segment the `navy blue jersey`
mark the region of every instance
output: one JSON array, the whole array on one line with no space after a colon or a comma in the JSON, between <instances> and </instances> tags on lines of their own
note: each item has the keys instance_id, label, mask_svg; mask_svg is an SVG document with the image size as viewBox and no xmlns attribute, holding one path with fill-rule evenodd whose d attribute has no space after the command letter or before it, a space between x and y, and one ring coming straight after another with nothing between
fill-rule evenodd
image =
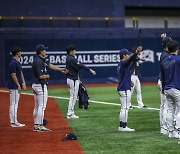
<instances>
[{"instance_id":1,"label":"navy blue jersey","mask_svg":"<svg viewBox=\"0 0 180 154\"><path fill-rule=\"evenodd\" d=\"M163 50L160 57L160 63L161 63L163 59L169 55L168 51L167 50ZM161 79L161 69L160 72L158 76L158 79Z\"/></svg>"},{"instance_id":2,"label":"navy blue jersey","mask_svg":"<svg viewBox=\"0 0 180 154\"><path fill-rule=\"evenodd\" d=\"M136 57L135 61L132 61L130 65L130 69L131 75L134 74L139 76L139 72L138 67L137 65L139 64L137 64L140 59L139 57Z\"/></svg>"},{"instance_id":3,"label":"navy blue jersey","mask_svg":"<svg viewBox=\"0 0 180 154\"><path fill-rule=\"evenodd\" d=\"M21 86L22 84L22 80L21 76L22 68L20 62L18 61L14 58L13 57L9 65L9 72L8 77L9 75L8 79L9 77L8 82L8 88L11 89L18 89L17 85L15 84L11 76L12 73L16 73L16 76L18 81Z\"/></svg>"},{"instance_id":4,"label":"navy blue jersey","mask_svg":"<svg viewBox=\"0 0 180 154\"><path fill-rule=\"evenodd\" d=\"M86 70L90 70L90 69L81 63L79 62L78 61L74 56L69 54L66 59L66 69L69 70L69 73L66 74L67 78L75 80L78 80L79 78L79 71L81 68Z\"/></svg>"},{"instance_id":5,"label":"navy blue jersey","mask_svg":"<svg viewBox=\"0 0 180 154\"><path fill-rule=\"evenodd\" d=\"M161 73L162 85L162 89L165 90L173 88L175 88L179 90L180 90L180 82L179 78L180 70L180 56L172 54L169 55L165 58L162 60L161 65Z\"/></svg>"},{"instance_id":6,"label":"navy blue jersey","mask_svg":"<svg viewBox=\"0 0 180 154\"><path fill-rule=\"evenodd\" d=\"M131 90L131 78L130 67L130 63L136 58L137 54L136 53L132 55L129 60L121 60L118 65L117 70L119 83L117 89L119 91Z\"/></svg>"},{"instance_id":7,"label":"navy blue jersey","mask_svg":"<svg viewBox=\"0 0 180 154\"><path fill-rule=\"evenodd\" d=\"M36 56L36 57L33 62L32 67L32 79L33 83L38 84L48 84L48 83L47 79L39 79L39 77L43 75L47 75L47 68L49 65L49 63L44 60L46 59L39 56Z\"/></svg>"},{"instance_id":8,"label":"navy blue jersey","mask_svg":"<svg viewBox=\"0 0 180 154\"><path fill-rule=\"evenodd\" d=\"M160 61L161 63L163 59L166 58L169 54L170 53L166 50L163 50L160 57Z\"/></svg>"}]
</instances>

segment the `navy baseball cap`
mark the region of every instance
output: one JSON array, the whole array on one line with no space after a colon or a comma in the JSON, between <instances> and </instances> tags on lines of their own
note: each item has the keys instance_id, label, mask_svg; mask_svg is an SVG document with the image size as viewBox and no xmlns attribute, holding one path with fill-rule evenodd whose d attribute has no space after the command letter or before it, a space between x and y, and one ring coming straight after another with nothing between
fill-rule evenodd
<instances>
[{"instance_id":1,"label":"navy baseball cap","mask_svg":"<svg viewBox=\"0 0 180 154\"><path fill-rule=\"evenodd\" d=\"M73 45L68 45L66 49L67 54L71 53L69 52L77 49L76 48L74 45Z\"/></svg>"},{"instance_id":2,"label":"navy baseball cap","mask_svg":"<svg viewBox=\"0 0 180 154\"><path fill-rule=\"evenodd\" d=\"M13 47L13 48L10 54L14 56L19 52L21 52L22 51L20 47Z\"/></svg>"},{"instance_id":3,"label":"navy baseball cap","mask_svg":"<svg viewBox=\"0 0 180 154\"><path fill-rule=\"evenodd\" d=\"M169 42L172 41L171 37L165 37L164 39L163 37L162 44L165 45Z\"/></svg>"},{"instance_id":4,"label":"navy baseball cap","mask_svg":"<svg viewBox=\"0 0 180 154\"><path fill-rule=\"evenodd\" d=\"M124 48L125 49L121 49L119 52L120 56L123 55L127 54L130 55L131 54L128 50Z\"/></svg>"},{"instance_id":5,"label":"navy baseball cap","mask_svg":"<svg viewBox=\"0 0 180 154\"><path fill-rule=\"evenodd\" d=\"M76 135L72 133L68 133L68 135L67 133L63 140L65 141L68 140L77 140L77 136Z\"/></svg>"},{"instance_id":6,"label":"navy baseball cap","mask_svg":"<svg viewBox=\"0 0 180 154\"><path fill-rule=\"evenodd\" d=\"M17 47L13 47L12 51L10 52L15 53L21 52L21 48L16 46Z\"/></svg>"},{"instance_id":7,"label":"navy baseball cap","mask_svg":"<svg viewBox=\"0 0 180 154\"><path fill-rule=\"evenodd\" d=\"M46 47L42 44L38 44L35 49L38 51L47 50L49 48L47 47Z\"/></svg>"}]
</instances>

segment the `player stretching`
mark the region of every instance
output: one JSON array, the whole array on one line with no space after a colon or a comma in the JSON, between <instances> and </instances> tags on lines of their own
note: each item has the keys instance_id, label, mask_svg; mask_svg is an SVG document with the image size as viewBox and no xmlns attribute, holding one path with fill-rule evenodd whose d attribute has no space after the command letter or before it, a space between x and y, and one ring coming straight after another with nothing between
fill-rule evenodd
<instances>
[{"instance_id":1,"label":"player stretching","mask_svg":"<svg viewBox=\"0 0 180 154\"><path fill-rule=\"evenodd\" d=\"M160 124L161 130L160 128L160 133L164 134L168 134L167 121L167 102L166 97L162 91L161 76L161 70L158 77L159 78L158 83L158 87L160 91L160 98L161 102L160 107ZM162 33L164 34L161 34L162 42L163 50L160 57L160 63L161 63L163 59L169 55L167 44L169 42L173 40L171 38L166 36L166 33Z\"/></svg>"},{"instance_id":2,"label":"player stretching","mask_svg":"<svg viewBox=\"0 0 180 154\"><path fill-rule=\"evenodd\" d=\"M165 93L167 102L168 109L167 112L167 124L169 132L169 137L173 137L180 138L180 84L179 80L180 66L180 56L177 56L178 52L178 46L179 46L178 42L173 40L173 41L168 42L167 47L168 47L169 55L164 58L161 63L161 70L162 88L162 92ZM176 124L176 126L174 124L174 121L175 111L177 107ZM175 131L174 129L174 126L176 127Z\"/></svg>"},{"instance_id":3,"label":"player stretching","mask_svg":"<svg viewBox=\"0 0 180 154\"><path fill-rule=\"evenodd\" d=\"M118 65L117 70L119 83L117 89L120 97L121 105L120 115L119 115L120 120L120 124L119 131L135 131L135 130L128 127L127 126L128 113L130 105L131 95L131 78L130 67L130 63L135 60L137 55L141 52L142 48L140 45L136 50L134 54L130 57L130 52L126 49L121 49L119 53L120 55L120 60L121 60Z\"/></svg>"},{"instance_id":4,"label":"player stretching","mask_svg":"<svg viewBox=\"0 0 180 154\"><path fill-rule=\"evenodd\" d=\"M60 68L56 66L45 61L46 54L46 50L49 48L41 44L38 44L36 47L36 53L37 55L33 62L32 67L33 78L33 82L32 87L34 94L35 105L33 113L34 119L34 131L42 132L46 131L50 131L51 130L43 126L44 113L46 106L48 97L48 93L47 88L48 80L50 77L50 76L47 72L46 66L47 67L49 67L51 69L65 73L67 72L67 70L63 68Z\"/></svg>"},{"instance_id":5,"label":"player stretching","mask_svg":"<svg viewBox=\"0 0 180 154\"><path fill-rule=\"evenodd\" d=\"M141 84L139 78L140 74L139 73L138 66L139 68L139 61L145 61L145 58L143 57L141 58L137 56L135 61L132 61L130 65L131 79L132 84L131 91L131 96L133 93L135 89L136 93L136 94L138 105L139 108L143 108L148 107L144 105L142 98L141 88ZM133 50L133 54L136 51L137 47L133 47L132 52ZM132 104L130 102L130 108L133 108Z\"/></svg>"},{"instance_id":6,"label":"player stretching","mask_svg":"<svg viewBox=\"0 0 180 154\"><path fill-rule=\"evenodd\" d=\"M76 47L72 45L69 45L66 50L68 55L67 56L66 63L66 67L69 71L69 73L67 75L67 83L69 87L70 95L69 103L68 108L67 118L70 119L76 119L80 117L78 116L76 116L74 112L74 108L77 98L79 86L80 81L79 78L79 72L81 68L89 71L94 75L97 73L93 70L87 67L81 63L74 57L76 53Z\"/></svg>"},{"instance_id":7,"label":"player stretching","mask_svg":"<svg viewBox=\"0 0 180 154\"><path fill-rule=\"evenodd\" d=\"M10 91L10 106L9 110L10 122L11 127L24 127L25 125L18 122L17 117L17 112L19 99L20 97L21 89L26 89L26 85L23 73L22 72L22 68L20 63L19 60L21 56L21 48L19 47L14 47L12 51L12 55L13 57L9 65L9 74L8 87Z\"/></svg>"}]
</instances>

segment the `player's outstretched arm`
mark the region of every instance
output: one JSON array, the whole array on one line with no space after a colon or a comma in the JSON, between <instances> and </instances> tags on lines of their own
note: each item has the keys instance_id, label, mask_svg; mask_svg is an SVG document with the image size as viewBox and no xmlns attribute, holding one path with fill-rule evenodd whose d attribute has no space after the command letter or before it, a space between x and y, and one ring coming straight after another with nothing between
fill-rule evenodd
<instances>
[{"instance_id":1,"label":"player's outstretched arm","mask_svg":"<svg viewBox=\"0 0 180 154\"><path fill-rule=\"evenodd\" d=\"M39 79L49 79L50 77L50 75L48 74L43 74L45 75L41 75L40 74Z\"/></svg>"},{"instance_id":2,"label":"player's outstretched arm","mask_svg":"<svg viewBox=\"0 0 180 154\"><path fill-rule=\"evenodd\" d=\"M52 64L50 64L49 67L50 69L62 72L62 73L67 74L69 71L65 68L61 68L56 66Z\"/></svg>"},{"instance_id":3,"label":"player's outstretched arm","mask_svg":"<svg viewBox=\"0 0 180 154\"><path fill-rule=\"evenodd\" d=\"M138 46L135 52L138 54L142 51L142 46Z\"/></svg>"},{"instance_id":4,"label":"player's outstretched arm","mask_svg":"<svg viewBox=\"0 0 180 154\"><path fill-rule=\"evenodd\" d=\"M142 51L142 46L138 46L135 51L135 53L131 56L130 57L127 61L127 62L124 63L124 66L128 66L132 61L136 61L136 58L138 54Z\"/></svg>"},{"instance_id":5,"label":"player's outstretched arm","mask_svg":"<svg viewBox=\"0 0 180 154\"><path fill-rule=\"evenodd\" d=\"M143 57L141 57L140 59L141 61L145 61L147 60Z\"/></svg>"},{"instance_id":6,"label":"player's outstretched arm","mask_svg":"<svg viewBox=\"0 0 180 154\"><path fill-rule=\"evenodd\" d=\"M96 72L94 70L90 69L90 72L94 75L96 75Z\"/></svg>"}]
</instances>

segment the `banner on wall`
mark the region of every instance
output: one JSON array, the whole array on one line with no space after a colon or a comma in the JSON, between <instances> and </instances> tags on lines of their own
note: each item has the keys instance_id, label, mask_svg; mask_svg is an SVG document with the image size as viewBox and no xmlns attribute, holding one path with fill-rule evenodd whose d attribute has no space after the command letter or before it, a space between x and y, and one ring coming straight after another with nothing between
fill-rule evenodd
<instances>
[{"instance_id":1,"label":"banner on wall","mask_svg":"<svg viewBox=\"0 0 180 154\"><path fill-rule=\"evenodd\" d=\"M45 39L41 40L33 39L9 39L5 41L5 51L9 53L9 52L13 46L18 45L23 49L22 56L20 60L21 64L22 64L23 72L27 81L32 81L32 75L31 66L36 54L32 47L35 47L40 41L44 44L49 47L46 58L50 63L55 65L59 67L65 67L67 52L63 49L69 44L74 44L77 46L77 50L76 57L80 62L93 69L97 72L96 76L91 77L91 74L85 71L81 70L82 77L86 82L91 83L100 83L100 82L104 83L112 79L112 82L117 81L117 66L120 61L119 50L125 47L130 51L133 46L138 43L136 39L70 39L72 40L66 39ZM139 64L139 71L141 75L140 77L141 81L156 81L159 73L159 60L161 52L161 48L159 39L154 39L153 41L148 38L142 40L142 45L144 49L139 57L145 57L146 61ZM62 83L66 82L66 76L56 71L48 70L51 76L50 80L54 83L62 82ZM9 54L5 54L5 66L8 66L11 59L11 57ZM8 69L6 69L4 75L5 80L8 76ZM151 40L151 46L149 49L149 43Z\"/></svg>"},{"instance_id":2,"label":"banner on wall","mask_svg":"<svg viewBox=\"0 0 180 154\"><path fill-rule=\"evenodd\" d=\"M110 51L78 51L75 57L79 60L78 61L84 64L89 67L101 67L118 66L116 65L120 62L119 51L117 50L112 50ZM46 59L52 64L56 65L60 67L65 67L66 59L67 55L65 51L48 51L47 54ZM34 52L22 52L22 57L20 58L20 62L23 68L25 69L30 68L35 56ZM147 49L149 50L143 50L139 56L140 57L144 57L146 60L146 62L150 62L154 63L155 62L154 51ZM158 58L159 61L160 54L161 53L156 53L156 55Z\"/></svg>"},{"instance_id":3,"label":"banner on wall","mask_svg":"<svg viewBox=\"0 0 180 154\"><path fill-rule=\"evenodd\" d=\"M79 51L77 52L75 57L79 60L78 61L84 64L89 67L101 67L116 66L120 60L119 56L119 52L118 50L115 50L111 51ZM65 67L66 60L67 54L65 51L48 51L47 54L46 59L49 60L50 63L56 65L60 67ZM22 52L22 56L20 60L21 65L22 63L22 68L31 68L31 65L35 56L34 52Z\"/></svg>"}]
</instances>

